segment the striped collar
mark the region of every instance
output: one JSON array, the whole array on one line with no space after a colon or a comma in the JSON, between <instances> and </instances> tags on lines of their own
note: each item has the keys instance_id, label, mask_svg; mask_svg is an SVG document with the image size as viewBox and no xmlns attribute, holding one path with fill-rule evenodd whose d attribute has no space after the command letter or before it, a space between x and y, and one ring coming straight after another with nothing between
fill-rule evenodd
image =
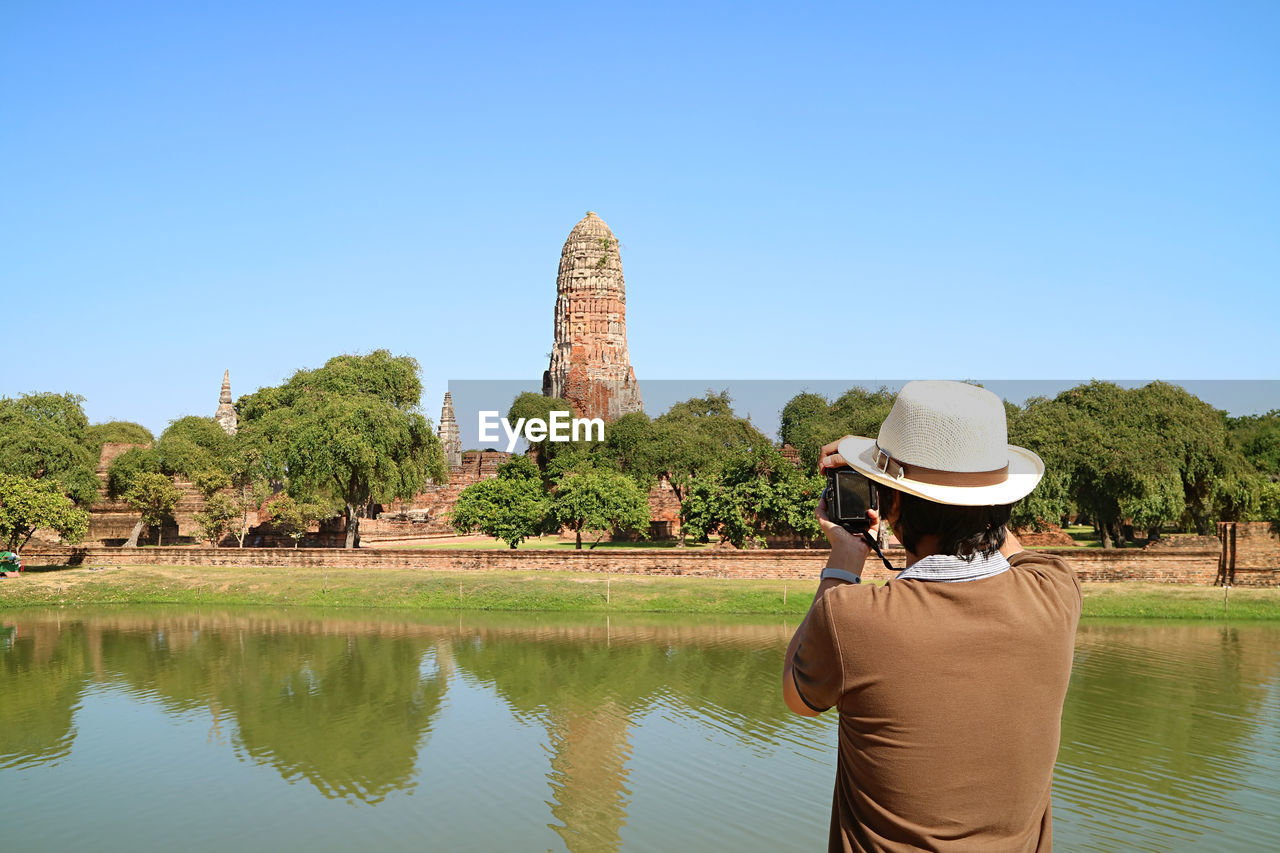
<instances>
[{"instance_id":1,"label":"striped collar","mask_svg":"<svg viewBox=\"0 0 1280 853\"><path fill-rule=\"evenodd\" d=\"M977 555L971 562L953 555L930 555L918 561L900 573L896 579L914 579L937 582L960 582L984 579L997 575L1010 569L1010 565L1005 556L997 552L989 556Z\"/></svg>"}]
</instances>

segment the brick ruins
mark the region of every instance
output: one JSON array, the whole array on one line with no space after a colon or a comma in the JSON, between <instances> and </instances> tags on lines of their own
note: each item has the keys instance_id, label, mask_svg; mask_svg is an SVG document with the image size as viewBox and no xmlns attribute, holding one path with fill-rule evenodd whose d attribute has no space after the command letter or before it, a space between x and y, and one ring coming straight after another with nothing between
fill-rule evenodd
<instances>
[{"instance_id":1,"label":"brick ruins","mask_svg":"<svg viewBox=\"0 0 1280 853\"><path fill-rule=\"evenodd\" d=\"M548 370L543 375L543 395L567 399L581 417L600 417L608 421L642 409L640 393L630 361L626 335L625 286L618 242L605 222L591 211L572 229L562 251L557 280L557 295L554 314L554 341Z\"/></svg>"}]
</instances>

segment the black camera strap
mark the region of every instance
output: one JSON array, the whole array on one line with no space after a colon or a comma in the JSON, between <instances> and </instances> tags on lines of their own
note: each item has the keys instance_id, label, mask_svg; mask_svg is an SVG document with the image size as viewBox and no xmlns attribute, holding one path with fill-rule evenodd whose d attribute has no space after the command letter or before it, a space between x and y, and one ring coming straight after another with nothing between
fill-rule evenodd
<instances>
[{"instance_id":1,"label":"black camera strap","mask_svg":"<svg viewBox=\"0 0 1280 853\"><path fill-rule=\"evenodd\" d=\"M874 538L869 531L864 531L862 535L867 543L882 561L885 567L890 571L894 572L899 571L891 563L884 554L875 536Z\"/></svg>"}]
</instances>

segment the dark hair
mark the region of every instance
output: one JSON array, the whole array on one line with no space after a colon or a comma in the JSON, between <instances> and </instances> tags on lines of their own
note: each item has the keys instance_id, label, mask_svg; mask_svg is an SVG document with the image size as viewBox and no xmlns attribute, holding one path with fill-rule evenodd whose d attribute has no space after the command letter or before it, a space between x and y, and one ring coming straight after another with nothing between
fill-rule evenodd
<instances>
[{"instance_id":1,"label":"dark hair","mask_svg":"<svg viewBox=\"0 0 1280 853\"><path fill-rule=\"evenodd\" d=\"M882 518L890 509L895 493L900 497L900 508L896 523L892 525L893 532L908 551L914 553L924 536L935 535L939 536L938 553L954 555L970 561L979 554L990 555L998 551L1006 541L1006 526L1011 516L1012 505L970 506L943 505L877 483L878 499Z\"/></svg>"}]
</instances>

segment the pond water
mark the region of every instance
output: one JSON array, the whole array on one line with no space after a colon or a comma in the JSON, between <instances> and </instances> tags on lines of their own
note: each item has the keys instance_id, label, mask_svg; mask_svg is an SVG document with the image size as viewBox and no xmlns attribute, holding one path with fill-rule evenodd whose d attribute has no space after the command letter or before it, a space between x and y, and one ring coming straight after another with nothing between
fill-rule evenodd
<instances>
[{"instance_id":1,"label":"pond water","mask_svg":"<svg viewBox=\"0 0 1280 853\"><path fill-rule=\"evenodd\" d=\"M781 658L795 621L582 617L150 609L0 613L0 837L11 850L655 850L824 849L834 769L834 718L802 719L785 712L778 691ZM1055 837L1061 850L1280 850L1280 625L1093 624L1081 625L1055 786Z\"/></svg>"}]
</instances>

